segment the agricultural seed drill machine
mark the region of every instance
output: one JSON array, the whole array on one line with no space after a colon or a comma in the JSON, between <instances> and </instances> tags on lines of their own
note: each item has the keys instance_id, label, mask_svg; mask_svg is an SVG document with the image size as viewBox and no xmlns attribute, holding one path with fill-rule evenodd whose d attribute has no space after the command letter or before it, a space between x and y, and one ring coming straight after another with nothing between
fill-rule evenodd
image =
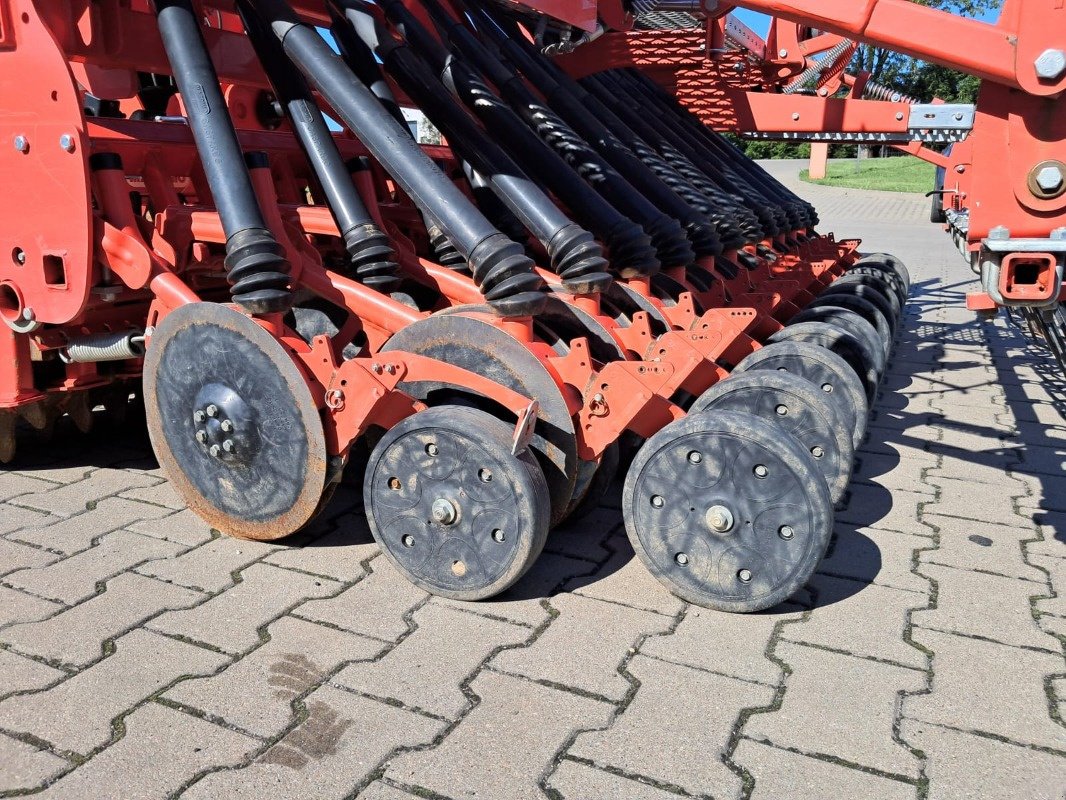
<instances>
[{"instance_id":1,"label":"agricultural seed drill machine","mask_svg":"<svg viewBox=\"0 0 1066 800\"><path fill-rule=\"evenodd\" d=\"M645 0L500 4L478 0L229 0L209 5L186 0L0 0L0 172L9 191L0 221L0 460L15 460L20 428L48 429L63 414L87 430L99 405L115 415L142 394L153 449L187 505L225 534L264 540L292 535L324 508L347 466L363 471L364 506L374 537L401 574L431 592L467 601L489 597L511 586L537 558L553 525L593 508L618 471L625 468L624 517L636 553L661 582L685 600L728 611L767 609L805 583L824 551L909 290L907 269L889 254L860 255L859 242L817 232L817 211L743 155L721 132L891 141L945 167L938 209L982 273L986 291L973 303L1023 306L1055 347L1061 343L1062 191L1044 190L1062 133L1062 14L1052 2L1008 2L999 26L981 26L982 53L945 32L979 25L896 0L743 3L777 17L766 42L734 21L727 6ZM987 81L977 108L916 104L843 69L861 39L973 71ZM447 146L417 143L402 111L416 107L443 133ZM934 153L926 142L956 140L950 154ZM1003 137L1010 137L1004 186Z\"/></svg>"}]
</instances>

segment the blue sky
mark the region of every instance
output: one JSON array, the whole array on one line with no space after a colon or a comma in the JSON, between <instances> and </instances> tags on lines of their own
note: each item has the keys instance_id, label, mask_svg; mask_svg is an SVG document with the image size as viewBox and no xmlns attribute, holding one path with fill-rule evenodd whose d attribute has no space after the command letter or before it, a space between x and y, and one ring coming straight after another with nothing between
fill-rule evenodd
<instances>
[{"instance_id":1,"label":"blue sky","mask_svg":"<svg viewBox=\"0 0 1066 800\"><path fill-rule=\"evenodd\" d=\"M769 27L769 16L756 12L738 8L733 12L739 20L743 22L755 32L761 36L765 37ZM993 9L982 14L978 18L986 21L993 22L998 18L1000 4L997 2Z\"/></svg>"}]
</instances>

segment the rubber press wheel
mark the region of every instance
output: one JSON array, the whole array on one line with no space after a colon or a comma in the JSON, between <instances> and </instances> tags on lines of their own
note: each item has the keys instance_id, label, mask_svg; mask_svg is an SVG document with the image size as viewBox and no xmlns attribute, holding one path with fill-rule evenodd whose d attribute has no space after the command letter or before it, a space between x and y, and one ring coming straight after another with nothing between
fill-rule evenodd
<instances>
[{"instance_id":1,"label":"rubber press wheel","mask_svg":"<svg viewBox=\"0 0 1066 800\"><path fill-rule=\"evenodd\" d=\"M865 433L868 413L868 404L862 384L850 366L836 354L822 347L804 342L792 341L771 344L745 357L733 371L732 377L747 371L768 370L792 373L805 378L834 400L852 438L853 446L857 448Z\"/></svg>"},{"instance_id":2,"label":"rubber press wheel","mask_svg":"<svg viewBox=\"0 0 1066 800\"><path fill-rule=\"evenodd\" d=\"M807 582L827 547L833 524L832 504L825 481L807 450L784 431L750 414L717 410L691 414L666 426L648 440L637 455L624 483L623 510L627 532L636 554L661 583L681 599L706 607L731 612L752 612L770 608L787 599Z\"/></svg>"},{"instance_id":3,"label":"rubber press wheel","mask_svg":"<svg viewBox=\"0 0 1066 800\"><path fill-rule=\"evenodd\" d=\"M889 271L901 278L909 292L911 280L907 267L899 258L887 253L880 252L864 255L856 261L853 267L866 266L871 266Z\"/></svg>"},{"instance_id":4,"label":"rubber press wheel","mask_svg":"<svg viewBox=\"0 0 1066 800\"><path fill-rule=\"evenodd\" d=\"M481 600L506 590L528 570L545 546L551 515L548 486L537 461L528 450L512 455L512 427L482 411L468 407L448 405L417 413L388 430L372 451L363 484L365 509L372 534L387 558L412 583L433 594L459 600Z\"/></svg>"},{"instance_id":5,"label":"rubber press wheel","mask_svg":"<svg viewBox=\"0 0 1066 800\"><path fill-rule=\"evenodd\" d=\"M891 354L893 339L893 329L885 315L874 305L867 300L860 297L844 294L838 294L814 299L802 312L825 307L846 309L857 313L873 327L876 331L886 358Z\"/></svg>"},{"instance_id":6,"label":"rubber press wheel","mask_svg":"<svg viewBox=\"0 0 1066 800\"><path fill-rule=\"evenodd\" d=\"M834 504L842 499L851 477L854 455L853 444L835 400L809 381L797 375L775 371L758 370L733 375L711 387L696 400L688 413L713 410L744 412L754 415L790 434L809 451L825 479Z\"/></svg>"},{"instance_id":7,"label":"rubber press wheel","mask_svg":"<svg viewBox=\"0 0 1066 800\"><path fill-rule=\"evenodd\" d=\"M840 356L851 366L862 383L869 403L875 397L880 378L871 355L861 341L842 328L823 322L803 322L798 324L790 325L768 337L768 343L787 341L801 341L822 347Z\"/></svg>"},{"instance_id":8,"label":"rubber press wheel","mask_svg":"<svg viewBox=\"0 0 1066 800\"><path fill-rule=\"evenodd\" d=\"M872 367L877 376L878 382L883 375L887 364L887 358L884 345L875 328L860 315L842 307L821 306L813 308L808 307L802 310L789 321L789 325L799 324L805 322L821 322L842 328L858 340L865 362Z\"/></svg>"},{"instance_id":9,"label":"rubber press wheel","mask_svg":"<svg viewBox=\"0 0 1066 800\"><path fill-rule=\"evenodd\" d=\"M297 531L315 515L325 491L328 462L320 412L299 370L281 345L255 321L231 308L209 302L184 305L166 316L153 335L144 363L144 386L147 423L153 448L171 484L190 508L217 530L240 538L274 540Z\"/></svg>"}]
</instances>

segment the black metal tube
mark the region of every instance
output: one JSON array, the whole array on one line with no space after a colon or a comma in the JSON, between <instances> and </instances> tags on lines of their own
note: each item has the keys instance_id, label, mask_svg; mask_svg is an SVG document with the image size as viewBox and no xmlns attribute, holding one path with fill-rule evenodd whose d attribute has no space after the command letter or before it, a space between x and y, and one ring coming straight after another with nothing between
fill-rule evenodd
<instances>
[{"instance_id":1,"label":"black metal tube","mask_svg":"<svg viewBox=\"0 0 1066 800\"><path fill-rule=\"evenodd\" d=\"M695 254L679 223L659 210L650 200L637 190L594 149L590 146L565 122L533 94L513 68L502 61L461 22L455 20L430 1L425 7L434 15L434 21L452 44L496 86L505 100L524 122L592 187L623 214L639 224L650 237L659 261L666 267L685 266L695 260Z\"/></svg>"},{"instance_id":2,"label":"black metal tube","mask_svg":"<svg viewBox=\"0 0 1066 800\"><path fill-rule=\"evenodd\" d=\"M270 30L262 21L248 0L238 0L236 5L252 45L324 194L327 205L333 216L350 257L356 277L367 286L386 293L395 290L399 286L398 265L393 261L394 253L388 238L377 226L355 188L349 172L307 83L291 63Z\"/></svg>"},{"instance_id":3,"label":"black metal tube","mask_svg":"<svg viewBox=\"0 0 1066 800\"><path fill-rule=\"evenodd\" d=\"M469 262L474 279L487 300L499 314L527 315L539 313L546 301L543 280L533 272L532 263L519 246L493 227L411 138L407 129L391 116L374 95L346 66L314 29L302 23L284 0L254 0L254 6L269 23L287 55L348 127L353 131L416 205L430 213L450 240Z\"/></svg>"},{"instance_id":4,"label":"black metal tube","mask_svg":"<svg viewBox=\"0 0 1066 800\"><path fill-rule=\"evenodd\" d=\"M522 224L547 250L553 271L562 278L567 289L576 293L599 291L610 283L601 249L590 234L572 222L519 167L501 147L487 135L446 90L433 72L412 48L391 36L358 0L344 0L345 15L364 44L373 51L403 90L447 137L451 145Z\"/></svg>"},{"instance_id":5,"label":"black metal tube","mask_svg":"<svg viewBox=\"0 0 1066 800\"><path fill-rule=\"evenodd\" d=\"M542 55L515 37L509 36L497 22L495 15L483 6L472 10L483 34L490 38L544 96L550 106L593 146L617 170L661 210L681 223L687 232L697 255L714 255L721 252L721 245L711 223L656 175L614 132L613 128L624 129L616 117L565 75L552 73L551 66Z\"/></svg>"},{"instance_id":6,"label":"black metal tube","mask_svg":"<svg viewBox=\"0 0 1066 800\"><path fill-rule=\"evenodd\" d=\"M233 300L253 314L263 314L285 311L292 305L292 295L288 288L290 268L280 246L268 228L257 200L232 121L229 115L201 30L199 21L190 0L156 0L155 9L162 42L184 104L203 169L226 236L226 264Z\"/></svg>"},{"instance_id":7,"label":"black metal tube","mask_svg":"<svg viewBox=\"0 0 1066 800\"><path fill-rule=\"evenodd\" d=\"M638 224L629 219L598 193L559 155L533 132L511 108L488 87L476 70L442 44L397 0L384 3L386 14L402 32L409 45L422 55L452 94L463 102L522 169L546 186L581 224L587 226L607 247L613 269L624 277L654 273L660 267L651 241ZM432 13L444 14L439 5L431 0L423 5Z\"/></svg>"}]
</instances>

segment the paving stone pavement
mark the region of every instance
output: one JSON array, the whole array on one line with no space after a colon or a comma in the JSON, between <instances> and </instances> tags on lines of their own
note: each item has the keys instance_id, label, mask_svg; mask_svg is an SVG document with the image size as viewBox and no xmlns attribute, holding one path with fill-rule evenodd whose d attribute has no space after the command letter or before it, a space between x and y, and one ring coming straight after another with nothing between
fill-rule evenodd
<instances>
[{"instance_id":1,"label":"paving stone pavement","mask_svg":"<svg viewBox=\"0 0 1066 800\"><path fill-rule=\"evenodd\" d=\"M586 522L554 533L544 556L522 582L491 602L469 605L432 598L404 582L375 551L353 491L343 489L314 528L286 543L259 544L220 537L180 505L157 466L140 427L79 435L60 427L52 443L32 442L0 477L0 796L38 793L61 798L270 797L648 799L701 798L1006 798L1060 800L1066 796L1066 386L1045 355L1004 320L980 322L963 305L972 277L942 232L928 223L925 198L800 185L821 211L824 229L865 239L864 249L893 251L909 265L914 281L910 303L830 549L810 584L787 604L766 613L737 618L685 605L663 590L635 560L622 528L616 490ZM769 165L793 183L798 163Z\"/></svg>"}]
</instances>

